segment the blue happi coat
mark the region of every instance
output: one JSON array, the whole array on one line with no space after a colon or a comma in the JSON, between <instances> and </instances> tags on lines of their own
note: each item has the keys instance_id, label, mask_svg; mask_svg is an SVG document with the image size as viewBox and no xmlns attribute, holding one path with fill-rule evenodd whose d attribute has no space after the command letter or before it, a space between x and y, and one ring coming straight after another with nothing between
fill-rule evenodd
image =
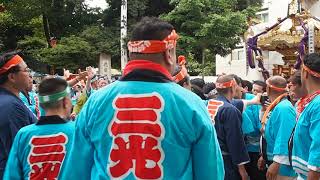
<instances>
[{"instance_id":1,"label":"blue happi coat","mask_svg":"<svg viewBox=\"0 0 320 180\"><path fill-rule=\"evenodd\" d=\"M3 88L0 88L0 116L1 114L0 121L0 180L2 178L8 157L14 138L19 130L23 127L31 124L35 122L36 118L31 112L24 104L20 98Z\"/></svg>"},{"instance_id":2,"label":"blue happi coat","mask_svg":"<svg viewBox=\"0 0 320 180\"><path fill-rule=\"evenodd\" d=\"M294 136L293 147L292 160L292 164L300 179L307 179L307 177L309 170L314 170L312 171L320 172L320 137L319 139L320 133L320 110L319 112L320 104L320 96L318 95L306 106L299 119L296 126Z\"/></svg>"},{"instance_id":3,"label":"blue happi coat","mask_svg":"<svg viewBox=\"0 0 320 180\"><path fill-rule=\"evenodd\" d=\"M241 126L242 122L242 117L241 113L235 106L231 104L231 102L222 96L218 96L215 100L211 100L208 102L209 106L215 105L211 101L216 102L217 106L217 112L214 118L215 122L215 129L216 129L219 142L224 158L225 174L227 180L231 180L236 179L240 177L238 173L238 165L247 163L250 161L248 153L245 145L244 138ZM221 102L221 104L218 103Z\"/></svg>"},{"instance_id":4,"label":"blue happi coat","mask_svg":"<svg viewBox=\"0 0 320 180\"><path fill-rule=\"evenodd\" d=\"M68 122L62 119L58 116L50 116L46 117L44 116L35 124L24 127L17 133L12 147L10 153L4 175L4 180L39 179L51 179L58 178L64 168L63 164L69 153L69 149L74 130L74 122Z\"/></svg>"},{"instance_id":5,"label":"blue happi coat","mask_svg":"<svg viewBox=\"0 0 320 180\"><path fill-rule=\"evenodd\" d=\"M45 111L41 108L38 100L36 100L37 96L36 98L37 94L35 92L31 91L32 92L28 92L28 98L24 93L20 92L19 95L21 99L24 103L37 118L41 117L39 116L43 116L45 115Z\"/></svg>"},{"instance_id":6,"label":"blue happi coat","mask_svg":"<svg viewBox=\"0 0 320 180\"><path fill-rule=\"evenodd\" d=\"M112 179L116 178L129 179L209 179L224 180L223 160L217 139L216 133L204 104L196 95L169 80L168 73L161 65L141 60L139 62L151 64L157 68L152 70L134 69L120 80L105 87L92 94L76 120L76 128L71 152L66 164L66 170L61 179ZM130 61L127 67L138 62Z\"/></svg>"},{"instance_id":7,"label":"blue happi coat","mask_svg":"<svg viewBox=\"0 0 320 180\"><path fill-rule=\"evenodd\" d=\"M259 144L261 133L260 135L261 123L259 116L260 111L262 107L260 106L262 105L250 105L246 107L246 108L243 115L243 119L249 119L252 125L253 129L253 131L246 134L246 138L245 139L248 151L249 152L260 152L260 142ZM245 95L245 99L248 100L250 100L254 98L255 96L252 94L246 93ZM245 117L244 115L245 113Z\"/></svg>"},{"instance_id":8,"label":"blue happi coat","mask_svg":"<svg viewBox=\"0 0 320 180\"><path fill-rule=\"evenodd\" d=\"M242 116L242 122L241 127L244 135L248 134L254 132L254 127L251 120L250 119L249 114L247 114L246 108L242 99L233 99L231 102L232 106L233 105L241 112Z\"/></svg>"},{"instance_id":9,"label":"blue happi coat","mask_svg":"<svg viewBox=\"0 0 320 180\"><path fill-rule=\"evenodd\" d=\"M264 134L267 144L267 156L268 160L280 163L280 167L279 174L282 176L288 176L292 177L297 176L290 165L288 154L288 142L292 131L295 125L296 112L290 101L284 99L279 102L269 114L267 120L265 127L265 134Z\"/></svg>"}]
</instances>

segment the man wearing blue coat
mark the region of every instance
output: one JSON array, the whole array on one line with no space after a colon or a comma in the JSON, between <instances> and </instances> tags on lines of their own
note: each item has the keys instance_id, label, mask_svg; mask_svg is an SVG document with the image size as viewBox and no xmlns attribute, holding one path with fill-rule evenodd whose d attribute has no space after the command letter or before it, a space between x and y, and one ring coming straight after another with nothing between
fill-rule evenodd
<instances>
[{"instance_id":1,"label":"man wearing blue coat","mask_svg":"<svg viewBox=\"0 0 320 180\"><path fill-rule=\"evenodd\" d=\"M14 139L19 129L36 121L36 118L28 108L27 108L19 97L19 92L27 88L29 81L29 70L26 64L22 58L15 52L4 53L0 58L0 116L1 114L0 123L0 179L2 179L4 171L10 150Z\"/></svg>"},{"instance_id":2,"label":"man wearing blue coat","mask_svg":"<svg viewBox=\"0 0 320 180\"><path fill-rule=\"evenodd\" d=\"M190 179L209 179L222 180L224 176L222 157L214 127L204 104L195 94L173 82L172 74L176 64L176 45L178 37L172 25L157 18L143 18L139 24L134 28L128 47L130 54L130 60L123 71L123 75L120 81L115 82L107 87L103 88L92 94L80 113L76 121L76 128L71 150L62 179Z\"/></svg>"}]
</instances>

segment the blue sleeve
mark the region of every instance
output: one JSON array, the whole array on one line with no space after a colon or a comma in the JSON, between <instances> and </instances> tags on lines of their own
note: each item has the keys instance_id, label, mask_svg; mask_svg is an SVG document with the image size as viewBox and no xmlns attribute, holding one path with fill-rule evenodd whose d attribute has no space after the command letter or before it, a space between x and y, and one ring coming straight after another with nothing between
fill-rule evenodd
<instances>
[{"instance_id":1,"label":"blue sleeve","mask_svg":"<svg viewBox=\"0 0 320 180\"><path fill-rule=\"evenodd\" d=\"M11 111L10 119L11 119L13 127L16 129L15 134L19 131L18 130L27 125L29 125L35 123L37 120L36 116L23 104L15 104L14 106L14 110Z\"/></svg>"},{"instance_id":2,"label":"blue sleeve","mask_svg":"<svg viewBox=\"0 0 320 180\"><path fill-rule=\"evenodd\" d=\"M254 130L255 131L260 131L261 127L261 123L259 117L260 110L259 105L248 105L245 111L249 117L252 123Z\"/></svg>"},{"instance_id":3,"label":"blue sleeve","mask_svg":"<svg viewBox=\"0 0 320 180\"><path fill-rule=\"evenodd\" d=\"M260 131L260 130L262 127L261 121L260 118L260 111L262 108L262 106L260 105L255 105L254 112L254 118L256 123L255 124L256 128Z\"/></svg>"},{"instance_id":4,"label":"blue sleeve","mask_svg":"<svg viewBox=\"0 0 320 180\"><path fill-rule=\"evenodd\" d=\"M14 140L13 145L10 151L9 157L7 162L4 175L3 180L19 180L24 179L23 174L22 166L21 162L19 158L19 155L21 155L21 152L19 151L19 147L21 135L21 132L20 134L19 131Z\"/></svg>"},{"instance_id":5,"label":"blue sleeve","mask_svg":"<svg viewBox=\"0 0 320 180\"><path fill-rule=\"evenodd\" d=\"M254 127L251 119L249 115L245 110L242 114L242 126L243 134L248 134L254 132Z\"/></svg>"},{"instance_id":6,"label":"blue sleeve","mask_svg":"<svg viewBox=\"0 0 320 180\"><path fill-rule=\"evenodd\" d=\"M242 113L244 109L244 104L242 100L240 99L233 99L231 102L232 105L234 106Z\"/></svg>"},{"instance_id":7,"label":"blue sleeve","mask_svg":"<svg viewBox=\"0 0 320 180\"><path fill-rule=\"evenodd\" d=\"M22 107L22 106L18 104L14 106L16 110L12 111L11 112L9 122L9 124L11 132L11 137L14 138L17 133L22 127L32 124L36 122L36 118L31 111L29 111L26 107Z\"/></svg>"},{"instance_id":8,"label":"blue sleeve","mask_svg":"<svg viewBox=\"0 0 320 180\"><path fill-rule=\"evenodd\" d=\"M274 126L273 126L275 131L274 135L275 139L275 143L273 151L273 155L287 156L288 154L288 142L293 129L295 125L296 114L294 108L290 106L282 106L273 112L278 114L274 117L276 117L276 120Z\"/></svg>"},{"instance_id":9,"label":"blue sleeve","mask_svg":"<svg viewBox=\"0 0 320 180\"><path fill-rule=\"evenodd\" d=\"M224 113L225 117L224 125L226 137L226 142L233 164L237 165L245 163L250 161L243 137L243 133L241 127L241 113L234 108L226 108Z\"/></svg>"},{"instance_id":10,"label":"blue sleeve","mask_svg":"<svg viewBox=\"0 0 320 180\"><path fill-rule=\"evenodd\" d=\"M254 132L254 128L251 120L249 114L248 115L246 111L244 111L244 104L243 100L237 99L233 99L231 102L231 104L235 106L241 113L242 115L241 122L241 126L243 133L244 134L248 134Z\"/></svg>"},{"instance_id":11,"label":"blue sleeve","mask_svg":"<svg viewBox=\"0 0 320 180\"><path fill-rule=\"evenodd\" d=\"M314 171L320 172L320 137L319 139L320 133L320 113L319 109L314 109L314 111L310 112L310 117L311 115L310 122L310 127L309 129L310 135L312 139L311 145L309 151L308 168Z\"/></svg>"},{"instance_id":12,"label":"blue sleeve","mask_svg":"<svg viewBox=\"0 0 320 180\"><path fill-rule=\"evenodd\" d=\"M93 145L90 139L90 128L88 124L92 119L93 112L94 108L91 103L90 99L85 105L77 118L75 126L75 131L72 142L71 147L69 151L70 152L66 160L63 172L60 179L91 179L91 171L93 163L94 149Z\"/></svg>"},{"instance_id":13,"label":"blue sleeve","mask_svg":"<svg viewBox=\"0 0 320 180\"><path fill-rule=\"evenodd\" d=\"M194 175L193 179L207 179L224 180L224 169L223 160L215 129L212 123L209 115L204 105L203 108L197 111L196 110L194 119L196 123L194 123L197 136L197 140L192 147L192 153L193 169Z\"/></svg>"}]
</instances>

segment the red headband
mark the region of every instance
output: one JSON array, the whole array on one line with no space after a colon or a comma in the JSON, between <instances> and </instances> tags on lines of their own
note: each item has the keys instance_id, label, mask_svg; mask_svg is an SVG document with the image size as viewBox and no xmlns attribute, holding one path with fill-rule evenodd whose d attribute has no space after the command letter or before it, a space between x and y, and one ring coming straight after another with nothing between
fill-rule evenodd
<instances>
[{"instance_id":1,"label":"red headband","mask_svg":"<svg viewBox=\"0 0 320 180\"><path fill-rule=\"evenodd\" d=\"M185 56L179 56L178 59L179 66L181 66L181 68L180 72L173 77L173 78L175 81L177 83L181 81L186 77L188 76L188 74L187 70L185 66L186 62Z\"/></svg>"},{"instance_id":2,"label":"red headband","mask_svg":"<svg viewBox=\"0 0 320 180\"><path fill-rule=\"evenodd\" d=\"M320 78L320 73L314 71L309 68L303 64L303 69L305 70L310 74L315 77Z\"/></svg>"},{"instance_id":3,"label":"red headband","mask_svg":"<svg viewBox=\"0 0 320 180\"><path fill-rule=\"evenodd\" d=\"M0 75L5 73L6 72L11 68L21 63L23 60L19 55L16 55L12 58L0 68Z\"/></svg>"},{"instance_id":4,"label":"red headband","mask_svg":"<svg viewBox=\"0 0 320 180\"><path fill-rule=\"evenodd\" d=\"M157 40L149 40L133 41L129 41L128 44L128 48L129 52L136 53L141 53L148 54L165 52L167 50L176 47L176 44L179 37L175 30L173 30L165 39L161 41Z\"/></svg>"},{"instance_id":5,"label":"red headband","mask_svg":"<svg viewBox=\"0 0 320 180\"><path fill-rule=\"evenodd\" d=\"M287 88L283 88L277 87L273 85L270 84L269 81L266 81L267 86L276 91L287 91Z\"/></svg>"},{"instance_id":6,"label":"red headband","mask_svg":"<svg viewBox=\"0 0 320 180\"><path fill-rule=\"evenodd\" d=\"M216 84L215 84L217 89L223 89L230 88L236 84L235 80L234 79L232 80L227 82L221 83L216 82Z\"/></svg>"},{"instance_id":7,"label":"red headband","mask_svg":"<svg viewBox=\"0 0 320 180\"><path fill-rule=\"evenodd\" d=\"M184 79L187 75L188 77L188 73L186 68L184 67L186 66L182 66L182 68L180 72L172 78L175 80L176 84L177 83Z\"/></svg>"}]
</instances>

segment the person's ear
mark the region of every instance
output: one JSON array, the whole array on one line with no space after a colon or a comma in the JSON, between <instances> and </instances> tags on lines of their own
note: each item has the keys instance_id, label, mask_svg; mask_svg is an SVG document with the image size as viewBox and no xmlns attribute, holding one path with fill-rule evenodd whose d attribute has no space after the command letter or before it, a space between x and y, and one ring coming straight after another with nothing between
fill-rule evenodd
<instances>
[{"instance_id":1,"label":"person's ear","mask_svg":"<svg viewBox=\"0 0 320 180\"><path fill-rule=\"evenodd\" d=\"M309 75L309 73L307 73L305 69L302 68L301 72L301 76L305 78L306 79L308 79Z\"/></svg>"},{"instance_id":2,"label":"person's ear","mask_svg":"<svg viewBox=\"0 0 320 180\"><path fill-rule=\"evenodd\" d=\"M15 78L15 73L9 73L8 76L8 81L15 83L16 79Z\"/></svg>"},{"instance_id":3,"label":"person's ear","mask_svg":"<svg viewBox=\"0 0 320 180\"><path fill-rule=\"evenodd\" d=\"M172 59L174 58L172 58L172 54L171 50L173 49L169 49L165 51L165 63L169 65L173 65L173 63L174 63Z\"/></svg>"},{"instance_id":4,"label":"person's ear","mask_svg":"<svg viewBox=\"0 0 320 180\"><path fill-rule=\"evenodd\" d=\"M68 102L66 101L68 101L67 98L68 97L64 97L62 101L63 108L66 109L67 107Z\"/></svg>"}]
</instances>

